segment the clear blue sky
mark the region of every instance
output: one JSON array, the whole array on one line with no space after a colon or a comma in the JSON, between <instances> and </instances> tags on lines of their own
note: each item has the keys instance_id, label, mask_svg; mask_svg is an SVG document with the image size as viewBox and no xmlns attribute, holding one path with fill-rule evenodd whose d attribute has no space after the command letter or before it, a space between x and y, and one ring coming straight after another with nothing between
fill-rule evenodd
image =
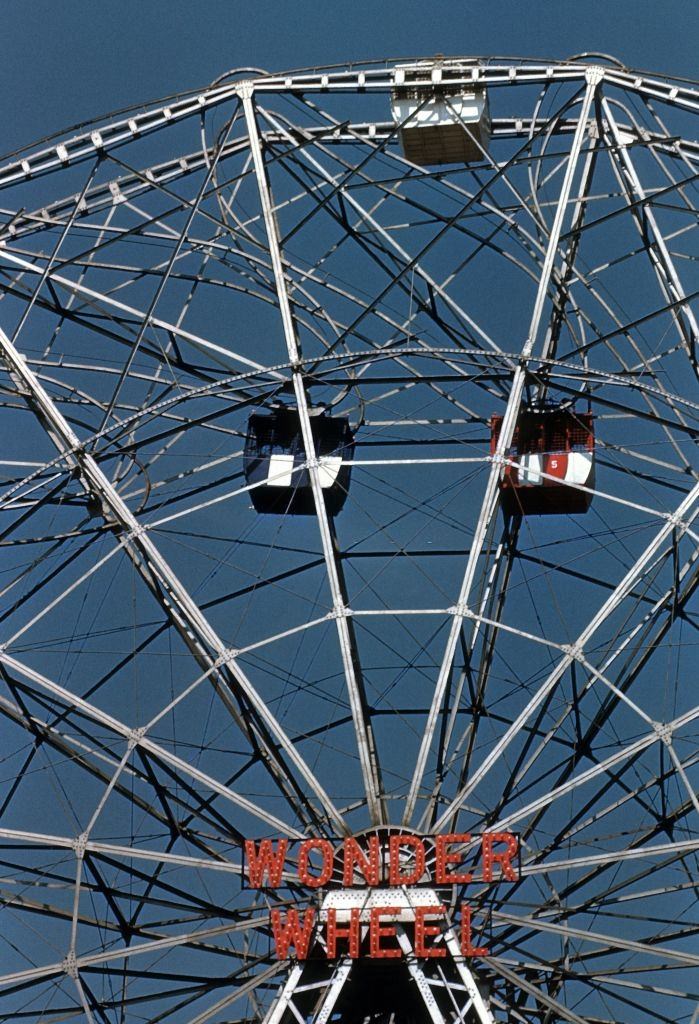
<instances>
[{"instance_id":1,"label":"clear blue sky","mask_svg":"<svg viewBox=\"0 0 699 1024\"><path fill-rule=\"evenodd\" d=\"M229 68L250 64L272 70L374 57L433 54L546 56L564 58L582 51L599 50L613 54L630 66L699 78L699 4L694 0L528 0L490 0L481 4L451 0L286 0L100 0L2 0L0 154L49 132L115 109L207 83Z\"/></svg>"}]
</instances>

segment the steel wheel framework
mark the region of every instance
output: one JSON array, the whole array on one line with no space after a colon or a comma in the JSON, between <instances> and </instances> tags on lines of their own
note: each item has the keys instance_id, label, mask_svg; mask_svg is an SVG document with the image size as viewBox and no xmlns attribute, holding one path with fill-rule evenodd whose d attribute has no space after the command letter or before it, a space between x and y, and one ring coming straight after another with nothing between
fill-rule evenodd
<instances>
[{"instance_id":1,"label":"steel wheel framework","mask_svg":"<svg viewBox=\"0 0 699 1024\"><path fill-rule=\"evenodd\" d=\"M280 895L240 889L240 839L267 834L337 836L388 824L435 830L516 829L523 843L523 881L466 893L492 950L473 972L491 985L490 1013L497 1022L696 1021L696 765L695 622L690 605L697 579L695 426L697 324L691 309L698 145L692 133L699 97L694 85L627 71L612 62L449 59L439 65L454 87L487 86L493 119L491 147L477 166L421 169L402 158L387 111L396 67L379 64L268 76L227 75L208 89L99 123L20 154L0 168L3 432L0 558L3 786L0 792L3 892L0 1020L251 1021L264 1018L289 970L270 952L269 909ZM497 486L521 404L544 399L588 404L596 416L598 478L589 516L503 519ZM281 394L293 398L300 412L317 516L255 516L239 460L248 414ZM348 505L335 523L325 513L307 413L323 401L360 422ZM497 454L488 455L488 417L505 414Z\"/></svg>"}]
</instances>

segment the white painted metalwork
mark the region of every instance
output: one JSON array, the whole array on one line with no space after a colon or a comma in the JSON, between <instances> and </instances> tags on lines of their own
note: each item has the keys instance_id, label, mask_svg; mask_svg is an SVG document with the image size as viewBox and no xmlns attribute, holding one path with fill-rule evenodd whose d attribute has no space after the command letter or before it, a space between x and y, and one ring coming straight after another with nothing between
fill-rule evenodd
<instances>
[{"instance_id":1,"label":"white painted metalwork","mask_svg":"<svg viewBox=\"0 0 699 1024\"><path fill-rule=\"evenodd\" d=\"M408 972L414 982L427 1015L433 1024L444 1024L453 1017L443 1011L435 995L435 988L448 990L453 1002L457 1020L472 1019L480 1024L495 1024L495 1019L477 984L473 973L462 955L457 937L451 927L446 928L440 938L447 950L447 958L441 959L439 975L428 974L426 963L416 956L406 925L414 923L416 907L438 909L442 902L435 890L403 888L374 889L369 893L351 890L338 890L327 895L321 905L319 916L321 922L327 921L328 911L335 911L338 921L348 922L351 909L359 910L360 926L365 937L372 910L386 907L401 908L392 915L398 944L406 962ZM289 1015L303 1020L303 1015L294 1004L294 997L304 990L304 966L300 962L293 967L264 1024L278 1024ZM353 961L348 957L343 957L325 979L326 993L313 1017L316 1022L327 1021L345 987L351 985ZM311 967L307 973L313 977L318 971ZM453 979L448 981L446 974L451 969Z\"/></svg>"},{"instance_id":2,"label":"white painted metalwork","mask_svg":"<svg viewBox=\"0 0 699 1024\"><path fill-rule=\"evenodd\" d=\"M242 68L201 90L99 119L10 156L0 170L0 750L0 1017L44 1024L62 1020L354 1024L354 1001L375 1024L399 1024L407 1012L434 1024L671 1024L693 1020L699 772L695 592L699 583L696 233L699 89L695 83L629 70L610 57L590 55L565 61L462 57L373 62L276 74ZM447 831L467 858L483 832L518 832L519 878L440 887L342 887L341 842L411 827L428 836ZM396 999L363 1002L371 963L323 954L329 909L345 927L358 909L365 950L372 908L392 906L402 970L381 961L378 985ZM592 414L595 450L567 452L563 470L546 451L512 452L520 409ZM262 483L247 485L241 456L250 413L281 404L297 408L304 451L275 450ZM592 499L587 514L503 515L499 495L506 470L525 487L581 491ZM273 911L317 909L314 958L277 960ZM243 841L288 838L279 887L250 888ZM317 458L310 417L320 408L351 423L355 451ZM312 487L311 515L255 513L254 486L291 492L303 474ZM321 892L297 876L299 842L326 838L339 860ZM416 956L415 907L446 907L440 959ZM463 902L488 934L489 956L463 957L455 924ZM345 502L335 515L328 499L352 469ZM502 426L490 449L491 417Z\"/></svg>"}]
</instances>

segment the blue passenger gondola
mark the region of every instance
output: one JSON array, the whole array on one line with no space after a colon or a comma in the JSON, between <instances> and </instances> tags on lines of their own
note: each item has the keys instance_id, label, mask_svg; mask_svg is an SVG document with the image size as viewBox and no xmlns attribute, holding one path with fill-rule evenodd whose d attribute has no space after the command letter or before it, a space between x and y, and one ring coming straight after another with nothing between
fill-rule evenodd
<instances>
[{"instance_id":1,"label":"blue passenger gondola","mask_svg":"<svg viewBox=\"0 0 699 1024\"><path fill-rule=\"evenodd\" d=\"M280 406L268 412L256 412L250 416L244 452L244 471L247 483L253 485L249 495L256 511L263 513L313 514L315 510L309 470L305 468L306 458L298 411L294 406ZM348 492L354 446L354 436L347 417L331 417L324 409L312 409L310 419L316 455L320 460L319 478L328 514L335 515L342 509Z\"/></svg>"}]
</instances>

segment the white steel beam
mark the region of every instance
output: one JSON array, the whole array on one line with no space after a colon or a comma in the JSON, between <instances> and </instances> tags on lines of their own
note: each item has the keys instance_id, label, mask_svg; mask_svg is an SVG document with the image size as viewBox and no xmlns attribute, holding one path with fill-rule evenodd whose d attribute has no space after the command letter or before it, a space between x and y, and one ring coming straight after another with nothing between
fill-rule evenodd
<instances>
[{"instance_id":1,"label":"white steel beam","mask_svg":"<svg viewBox=\"0 0 699 1024\"><path fill-rule=\"evenodd\" d=\"M296 988L300 982L303 971L302 967L298 962L293 966L281 990L272 1005L265 1019L264 1024L280 1024L283 1016L290 1003Z\"/></svg>"},{"instance_id":2,"label":"white steel beam","mask_svg":"<svg viewBox=\"0 0 699 1024\"><path fill-rule=\"evenodd\" d=\"M452 927L448 928L445 934L445 943L460 977L465 986L478 1017L480 1024L496 1024L494 1017L481 993L471 970L461 953L460 945Z\"/></svg>"},{"instance_id":3,"label":"white steel beam","mask_svg":"<svg viewBox=\"0 0 699 1024\"><path fill-rule=\"evenodd\" d=\"M205 353L213 361L230 369L237 363L254 370L262 371L279 380L286 379L280 373L265 370L261 365L226 348L160 318L152 316L149 320L151 324L179 338ZM142 321L146 316L145 312L116 300L108 295L90 288L83 284L50 270L47 276L52 283L63 288L71 294L83 297L90 303L115 309L120 313L126 313ZM0 261L21 267L24 271L43 277L44 273L38 264L8 250L6 243L2 242L0 246Z\"/></svg>"},{"instance_id":4,"label":"white steel beam","mask_svg":"<svg viewBox=\"0 0 699 1024\"><path fill-rule=\"evenodd\" d=\"M88 717L126 740L133 748L138 747L150 753L157 759L181 772L235 805L258 818L283 835L288 835L303 839L303 834L294 827L266 811L257 803L237 793L225 785L166 749L149 738L140 730L131 727L16 659L0 648L0 663L23 676L42 689L58 698L69 707L80 711Z\"/></svg>"},{"instance_id":5,"label":"white steel beam","mask_svg":"<svg viewBox=\"0 0 699 1024\"><path fill-rule=\"evenodd\" d=\"M523 928L560 935L570 939L600 945L611 951L622 950L660 958L684 966L699 967L699 954L688 951L681 951L651 942L636 941L580 928L573 928L567 925L554 923L537 917L519 916L504 911L492 910L493 919Z\"/></svg>"},{"instance_id":6,"label":"white steel beam","mask_svg":"<svg viewBox=\"0 0 699 1024\"><path fill-rule=\"evenodd\" d=\"M328 985L326 993L313 1017L313 1024L327 1024L336 1004L342 989L350 973L352 966L352 960L348 957L343 957L339 962Z\"/></svg>"},{"instance_id":7,"label":"white steel beam","mask_svg":"<svg viewBox=\"0 0 699 1024\"><path fill-rule=\"evenodd\" d=\"M187 1024L205 1024L213 1018L220 1018L219 1014L234 1002L247 995L279 973L283 965L279 963L273 963L219 1000L212 1006L193 1017Z\"/></svg>"},{"instance_id":8,"label":"white steel beam","mask_svg":"<svg viewBox=\"0 0 699 1024\"><path fill-rule=\"evenodd\" d=\"M694 839L625 849L576 857L571 857L561 860L547 861L543 863L524 863L520 869L523 877L538 874L547 874L552 871L594 867L604 864L617 864L624 861L658 857L667 857L672 860L676 860L685 855L699 851L699 839Z\"/></svg>"},{"instance_id":9,"label":"white steel beam","mask_svg":"<svg viewBox=\"0 0 699 1024\"><path fill-rule=\"evenodd\" d=\"M216 84L200 92L171 100L166 104L136 112L130 117L104 121L97 132L93 130L61 140L0 167L0 188L32 179L42 174L109 151L114 148L213 108L234 98L239 82L220 85ZM549 85L553 82L579 82L589 71L602 70L601 66L572 62L556 62L536 64L529 62L492 63L490 59L457 58L442 63L446 81L455 88L473 88L474 82L486 86ZM261 74L253 81L257 92L287 93L303 95L315 92L386 92L395 86L395 68L386 66L371 63L348 71L306 72L278 75ZM604 67L604 72L610 83L649 99L656 99L676 107L699 111L699 89L685 81L663 80L613 67ZM423 83L414 83L416 88L430 89L431 83L427 69Z\"/></svg>"},{"instance_id":10,"label":"white steel beam","mask_svg":"<svg viewBox=\"0 0 699 1024\"><path fill-rule=\"evenodd\" d=\"M517 988L530 994L536 1002L556 1014L553 1020L559 1019L574 1024L592 1024L589 1020L581 1017L573 1010L565 1006L546 992L540 989L525 977L522 971L516 972L506 965L501 958L488 958L487 962L492 969L507 980Z\"/></svg>"},{"instance_id":11,"label":"white steel beam","mask_svg":"<svg viewBox=\"0 0 699 1024\"><path fill-rule=\"evenodd\" d=\"M196 869L207 869L240 875L242 865L240 861L218 860L214 858L200 858L134 846L126 846L87 839L84 844L84 851L127 859L144 860L159 863L164 863ZM75 849L76 845L75 837L57 835L48 833L40 833L0 827L0 840L33 844L54 848Z\"/></svg>"},{"instance_id":12,"label":"white steel beam","mask_svg":"<svg viewBox=\"0 0 699 1024\"><path fill-rule=\"evenodd\" d=\"M151 955L160 951L181 946L190 946L195 947L206 939L256 928L268 928L270 919L269 914L205 928L185 933L132 944L94 954L77 955L75 959L75 968L91 967L122 960L128 960L141 954ZM49 977L65 970L64 961L58 961L53 963L19 971L0 976L0 988ZM275 970L280 971L282 965L277 965Z\"/></svg>"},{"instance_id":13,"label":"white steel beam","mask_svg":"<svg viewBox=\"0 0 699 1024\"><path fill-rule=\"evenodd\" d=\"M163 606L207 669L216 665L222 671L217 691L241 728L247 733L249 725L235 706L228 689L243 694L260 723L274 736L290 762L318 799L335 827L344 835L346 823L327 793L237 662L234 653L223 642L124 501L58 409L24 358L11 343L4 332L0 329L0 353L24 394L47 428L54 443L79 474L86 491L99 496L105 520L127 537L125 549L151 589L164 590ZM267 749L266 764L278 781L282 781L277 764L277 755L264 738L264 733L256 730L263 748Z\"/></svg>"},{"instance_id":14,"label":"white steel beam","mask_svg":"<svg viewBox=\"0 0 699 1024\"><path fill-rule=\"evenodd\" d=\"M447 1024L430 986L429 980L426 976L419 961L414 957L412 946L405 929L399 924L396 928L396 935L406 961L409 974L413 980L422 999L432 1024Z\"/></svg>"},{"instance_id":15,"label":"white steel beam","mask_svg":"<svg viewBox=\"0 0 699 1024\"><path fill-rule=\"evenodd\" d=\"M273 269L285 341L292 369L294 391L329 584L351 711L353 719L367 803L372 824L385 824L386 814L377 752L360 672L356 645L350 631L340 568L321 485L318 460L316 456L300 352L288 291L269 181L263 155L253 102L253 91L250 83L243 83L239 88L244 108L250 143Z\"/></svg>"},{"instance_id":16,"label":"white steel beam","mask_svg":"<svg viewBox=\"0 0 699 1024\"><path fill-rule=\"evenodd\" d=\"M419 262L419 257L412 257L395 239L357 200L352 193L342 188L332 176L306 149L300 155L319 173L328 184L340 191L344 199L374 231L378 233L387 245L396 252L407 267L413 266L418 275L435 291L449 308L481 339L485 347L498 355L503 355L496 343L483 329L454 299L440 283L427 272ZM293 143L293 137L280 121L267 111L263 111L264 117L281 134L289 141ZM423 251L428 249L435 243L433 238L423 247ZM308 141L313 141L312 136L304 133ZM449 224L443 226L442 231L445 231Z\"/></svg>"},{"instance_id":17,"label":"white steel beam","mask_svg":"<svg viewBox=\"0 0 699 1024\"><path fill-rule=\"evenodd\" d=\"M407 826L412 819L432 746L434 734L452 669L457 645L463 622L461 611L468 607L479 561L483 552L487 534L497 512L499 499L499 482L503 464L514 433L526 379L526 368L540 333L543 310L557 253L560 237L593 99L602 76L601 71L587 75L587 86L581 107L548 244L528 333L514 374L496 451L494 455L483 501L442 661L405 808L403 823Z\"/></svg>"},{"instance_id":18,"label":"white steel beam","mask_svg":"<svg viewBox=\"0 0 699 1024\"><path fill-rule=\"evenodd\" d=\"M620 129L613 115L609 101L604 96L602 104L613 142L610 151L617 159L626 190L629 194L629 209L642 238L650 236L647 251L664 294L669 302L678 303L673 309L673 315L680 337L683 342L693 366L697 370L697 346L699 342L699 326L684 289L648 198L640 180L627 144L622 137ZM637 211L634 197L643 201L642 213Z\"/></svg>"},{"instance_id":19,"label":"white steel beam","mask_svg":"<svg viewBox=\"0 0 699 1024\"><path fill-rule=\"evenodd\" d=\"M659 550L668 540L675 530L686 531L689 525L684 519L692 510L699 496L699 482L679 505L676 513L668 516L665 523L606 601L597 612L525 707L444 811L435 827L437 831L445 826L449 818L461 805L499 759L534 711L557 684L564 673L577 658L605 620L629 594L644 571Z\"/></svg>"},{"instance_id":20,"label":"white steel beam","mask_svg":"<svg viewBox=\"0 0 699 1024\"><path fill-rule=\"evenodd\" d=\"M625 746L620 746L613 754L577 775L552 788L536 799L501 818L490 827L494 830L506 830L531 815L547 807L561 797L567 795L576 789L602 776L625 760L629 760L657 742L667 742L674 732L699 718L699 706L697 706L671 722L662 724L657 723L652 730ZM445 827L441 820L435 827L435 832Z\"/></svg>"},{"instance_id":21,"label":"white steel beam","mask_svg":"<svg viewBox=\"0 0 699 1024\"><path fill-rule=\"evenodd\" d=\"M191 151L168 160L124 175L116 179L120 195L128 199L195 173L205 167L213 154L213 147ZM51 224L60 225L65 214L69 213L75 201L75 195L70 195L41 208L18 214L7 226L0 229L0 238L10 239L44 230ZM332 144L353 143L359 140L369 144L381 144L395 129L394 122L365 123L361 122L347 124L338 122L332 129ZM496 138L515 138L526 139L548 127L546 119L527 117L497 117L491 119L491 137ZM655 148L671 157L684 156L685 160L699 160L699 144L689 139L675 140L666 133L653 140ZM81 208L81 217L105 208L116 209L110 183L92 186L87 192ZM222 150L222 159L228 159L249 149L246 136L228 142ZM575 119L561 119L556 122L553 134L572 134L576 126ZM309 126L304 130L315 139L327 135L328 128ZM263 142L278 142L284 137L278 133L264 132ZM622 131L630 131L632 126L621 124Z\"/></svg>"}]
</instances>

